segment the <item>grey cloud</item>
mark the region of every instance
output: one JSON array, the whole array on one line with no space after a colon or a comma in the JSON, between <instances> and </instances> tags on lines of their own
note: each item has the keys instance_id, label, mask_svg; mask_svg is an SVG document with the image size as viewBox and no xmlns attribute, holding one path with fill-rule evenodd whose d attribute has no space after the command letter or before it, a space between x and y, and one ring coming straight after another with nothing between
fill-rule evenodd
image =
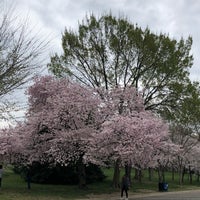
<instances>
[{"instance_id":1,"label":"grey cloud","mask_svg":"<svg viewBox=\"0 0 200 200\"><path fill-rule=\"evenodd\" d=\"M179 39L183 36L186 39L190 34L193 38L193 43L192 52L194 56L194 65L191 70L191 79L200 81L200 61L199 57L200 53L200 35L199 31L200 23L200 0L33 0L29 1L25 0L15 0L16 7L20 10L19 14L25 16L30 14L30 20L39 25L40 27L36 26L37 31L41 31L37 29L43 29L46 35L52 34L56 37L51 40L51 47L50 51L61 53L61 33L65 27L76 29L78 25L78 21L81 21L87 13L93 13L98 16L103 13L111 11L115 16L124 15L135 24L136 23L143 28L149 27L153 32L158 33L162 32L168 34L172 37ZM26 103L26 98L19 93L19 100ZM13 0L6 0L12 5ZM20 98L24 100L20 100Z\"/></svg>"},{"instance_id":2,"label":"grey cloud","mask_svg":"<svg viewBox=\"0 0 200 200\"><path fill-rule=\"evenodd\" d=\"M157 33L161 32L169 34L172 37L179 39L183 36L186 39L190 35L192 36L194 41L192 51L194 55L194 66L195 70L191 69L191 73L195 73L200 64L200 60L198 59L200 42L198 28L200 24L200 0L162 0L94 0L37 0L31 1L21 0L17 0L21 5L24 4L28 5L29 9L37 15L44 27L47 27L49 30L59 34L59 40L61 37L61 33L65 27L69 27L76 29L78 25L78 21L82 20L86 14L92 12L98 16L106 12L112 11L113 14L117 15L121 14L126 16L133 22L144 28L148 26L153 32Z\"/></svg>"}]
</instances>

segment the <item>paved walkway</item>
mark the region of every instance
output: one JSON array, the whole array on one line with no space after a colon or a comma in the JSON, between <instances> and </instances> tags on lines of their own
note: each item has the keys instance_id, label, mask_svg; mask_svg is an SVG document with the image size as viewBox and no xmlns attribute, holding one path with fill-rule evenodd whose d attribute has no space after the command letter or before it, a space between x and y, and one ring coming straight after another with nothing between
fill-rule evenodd
<instances>
[{"instance_id":1,"label":"paved walkway","mask_svg":"<svg viewBox=\"0 0 200 200\"><path fill-rule=\"evenodd\" d=\"M176 192L159 192L153 193L141 194L129 193L129 200L200 200L200 189L198 190L192 190ZM80 200L88 200L86 199L93 200L120 200L119 193L113 193L115 194L101 195L91 195L87 197L89 198L83 199L77 199Z\"/></svg>"},{"instance_id":2,"label":"paved walkway","mask_svg":"<svg viewBox=\"0 0 200 200\"><path fill-rule=\"evenodd\" d=\"M200 200L200 190L189 190L191 191L174 192L168 192L158 193L154 193L146 195L140 195L130 196L129 200L160 200Z\"/></svg>"}]
</instances>

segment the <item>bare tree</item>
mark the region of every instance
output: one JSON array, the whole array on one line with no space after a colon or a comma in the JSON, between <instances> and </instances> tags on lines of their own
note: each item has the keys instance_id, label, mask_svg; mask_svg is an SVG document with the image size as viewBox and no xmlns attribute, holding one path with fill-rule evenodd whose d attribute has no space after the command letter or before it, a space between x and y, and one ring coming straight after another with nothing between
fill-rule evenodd
<instances>
[{"instance_id":1,"label":"bare tree","mask_svg":"<svg viewBox=\"0 0 200 200\"><path fill-rule=\"evenodd\" d=\"M0 13L0 100L0 119L5 118L5 114L8 110L5 108L10 108L7 101L6 105L3 100L5 96L11 93L21 86L28 82L39 69L41 69L41 64L43 59L42 55L48 43L44 40L40 41L38 35L33 35L32 32L33 32L28 26L28 19L21 23L19 21L19 17L14 16L15 10L11 7L6 11L3 4L1 2L0 7L1 12Z\"/></svg>"}]
</instances>

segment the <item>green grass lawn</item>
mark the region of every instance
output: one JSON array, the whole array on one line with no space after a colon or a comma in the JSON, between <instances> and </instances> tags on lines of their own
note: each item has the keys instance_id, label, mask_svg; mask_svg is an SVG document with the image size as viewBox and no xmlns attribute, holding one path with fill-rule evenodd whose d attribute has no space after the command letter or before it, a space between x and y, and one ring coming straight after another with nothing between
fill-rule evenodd
<instances>
[{"instance_id":1,"label":"green grass lawn","mask_svg":"<svg viewBox=\"0 0 200 200\"><path fill-rule=\"evenodd\" d=\"M13 173L12 168L10 167L4 170L2 182L2 187L0 193L0 200L58 200L62 200L66 199L70 200L75 199L87 197L87 195L94 194L108 194L116 192L120 192L119 189L115 189L111 188L111 183L113 171L112 169L104 169L104 172L107 177L103 182L90 184L86 190L80 190L77 186L61 185L49 185L35 184L31 184L31 190L28 190L26 182L18 175ZM157 175L155 172L153 181L148 181L147 173L143 173L143 178L142 183L135 182L134 180L131 189L130 187L130 192L154 192L158 191L158 186ZM171 182L171 173L166 173L166 180L169 184L169 191L192 189L198 188L200 185L200 183L198 183L194 180L192 185L186 180L183 186L178 185L178 181ZM178 180L178 177L175 178Z\"/></svg>"}]
</instances>

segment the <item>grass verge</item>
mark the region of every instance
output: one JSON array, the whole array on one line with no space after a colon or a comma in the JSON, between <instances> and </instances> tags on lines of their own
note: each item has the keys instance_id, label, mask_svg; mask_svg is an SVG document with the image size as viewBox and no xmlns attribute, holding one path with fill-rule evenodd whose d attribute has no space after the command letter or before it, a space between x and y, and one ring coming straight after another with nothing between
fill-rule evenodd
<instances>
[{"instance_id":1,"label":"grass verge","mask_svg":"<svg viewBox=\"0 0 200 200\"><path fill-rule=\"evenodd\" d=\"M121 191L118 189L113 189L111 186L112 177L113 173L113 169L104 169L104 173L108 177L102 182L90 184L86 190L81 190L75 185L71 186L67 185L49 185L35 184L31 184L31 190L28 190L26 182L18 175L13 173L12 167L7 167L4 171L2 182L2 187L0 191L0 199L3 200L58 200L62 200L66 199L71 200L82 198L87 198L88 195L96 195L118 193ZM130 188L130 192L137 193L141 193L158 192L158 187L157 174L155 173L152 180L153 181L149 181L147 172L144 172L141 184L133 179L132 187ZM176 175L174 181L171 180L171 173L166 173L166 180L169 185L169 191L178 191L182 190L195 189L199 188L200 184L194 180L192 186L188 180L186 176L185 180L184 185L180 186L178 183L178 175ZM123 172L120 173L123 174Z\"/></svg>"}]
</instances>

